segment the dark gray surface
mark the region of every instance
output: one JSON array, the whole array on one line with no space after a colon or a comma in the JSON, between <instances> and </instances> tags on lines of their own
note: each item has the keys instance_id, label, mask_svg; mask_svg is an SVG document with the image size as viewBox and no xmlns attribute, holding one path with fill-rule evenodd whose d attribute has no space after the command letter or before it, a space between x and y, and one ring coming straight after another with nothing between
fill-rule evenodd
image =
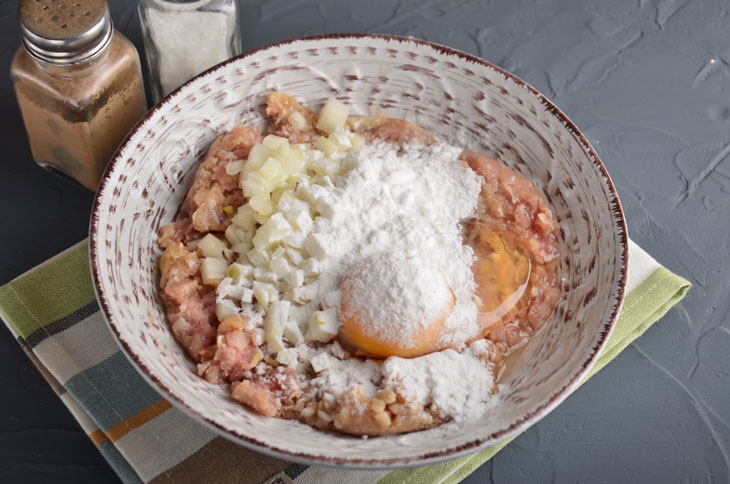
<instances>
[{"instance_id":1,"label":"dark gray surface","mask_svg":"<svg viewBox=\"0 0 730 484\"><path fill-rule=\"evenodd\" d=\"M627 218L631 237L667 267L693 281L694 287L684 301L557 409L470 476L465 482L729 482L730 478L730 122L730 9L726 0L604 1L403 1L240 1L244 50L302 35L336 32L374 32L410 35L471 52L510 70L546 94L577 123L597 149L618 188ZM116 477L7 332L0 329L0 416L0 482L116 482ZM5 149L0 166L0 284L5 282L86 236L92 194L41 170L33 164L10 83L0 75L1 146ZM18 43L14 1L0 1L1 64L8 66ZM111 1L116 26L141 48L133 1Z\"/></svg>"}]
</instances>

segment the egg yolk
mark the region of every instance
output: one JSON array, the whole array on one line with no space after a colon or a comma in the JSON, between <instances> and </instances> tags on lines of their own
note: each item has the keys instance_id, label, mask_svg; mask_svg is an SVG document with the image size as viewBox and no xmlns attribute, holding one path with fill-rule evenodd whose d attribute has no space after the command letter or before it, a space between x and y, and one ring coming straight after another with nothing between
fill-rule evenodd
<instances>
[{"instance_id":1,"label":"egg yolk","mask_svg":"<svg viewBox=\"0 0 730 484\"><path fill-rule=\"evenodd\" d=\"M361 356L384 358L395 356L407 358L419 356L439 350L446 319L451 314L456 303L456 298L444 275L424 258L397 252L382 252L365 258L351 268L339 284L341 295L339 317L341 324L338 335L341 344Z\"/></svg>"},{"instance_id":2,"label":"egg yolk","mask_svg":"<svg viewBox=\"0 0 730 484\"><path fill-rule=\"evenodd\" d=\"M347 292L343 291L341 307L341 314L346 316L342 318L342 324L339 331L340 341L347 347L355 351L355 355L383 358L394 356L409 358L420 356L439 350L439 342L443 329L445 320L452 311L455 303L455 299L452 292L448 306L439 314L425 324L421 325L411 333L411 342L401 341L396 341L378 332L374 332L369 327L369 322L359 311L353 311L350 305L351 298Z\"/></svg>"}]
</instances>

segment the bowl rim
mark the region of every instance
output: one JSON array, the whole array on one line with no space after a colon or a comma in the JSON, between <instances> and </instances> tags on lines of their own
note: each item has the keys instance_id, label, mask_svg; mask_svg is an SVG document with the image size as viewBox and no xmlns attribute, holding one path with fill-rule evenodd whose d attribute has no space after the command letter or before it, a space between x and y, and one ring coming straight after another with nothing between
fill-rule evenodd
<instances>
[{"instance_id":1,"label":"bowl rim","mask_svg":"<svg viewBox=\"0 0 730 484\"><path fill-rule=\"evenodd\" d=\"M551 412L576 389L593 366L606 344L615 326L623 304L626 289L629 255L628 232L622 207L615 187L605 167L597 153L585 136L561 110L539 91L517 76L490 62L468 53L429 41L388 34L336 33L296 38L255 48L218 64L202 72L171 92L147 112L127 134L108 163L95 194L89 225L89 258L94 291L105 320L125 356L145 381L189 417L218 434L250 449L271 456L298 463L359 469L391 469L432 464L471 454L521 433ZM97 230L101 208L101 195L109 181L111 172L122 159L122 154L132 138L162 106L196 80L233 63L268 50L300 42L347 39L369 39L367 38L426 46L441 54L456 56L469 62L482 65L499 73L535 95L550 113L556 117L579 142L603 177L601 181L609 191L609 205L618 233L618 247L620 251L618 264L619 278L613 289L617 289L616 301L609 320L603 324L599 337L590 354L570 380L539 406L505 429L449 449L425 452L416 456L382 459L326 457L320 455L294 452L271 445L218 424L190 407L148 369L122 338L112 317L109 302L101 286L97 258L99 250Z\"/></svg>"}]
</instances>

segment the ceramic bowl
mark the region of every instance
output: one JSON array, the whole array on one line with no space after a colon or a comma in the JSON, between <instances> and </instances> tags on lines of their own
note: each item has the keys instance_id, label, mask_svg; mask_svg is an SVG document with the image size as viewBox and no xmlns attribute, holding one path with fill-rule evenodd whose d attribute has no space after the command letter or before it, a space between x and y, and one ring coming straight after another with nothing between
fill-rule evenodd
<instances>
[{"instance_id":1,"label":"ceramic bowl","mask_svg":"<svg viewBox=\"0 0 730 484\"><path fill-rule=\"evenodd\" d=\"M500 68L468 54L422 41L379 35L334 35L290 41L255 50L219 65L192 80L163 100L133 129L109 165L95 199L91 223L90 250L93 277L100 305L112 330L130 361L157 390L183 411L224 436L260 452L299 462L373 468L422 465L471 453L519 433L547 414L572 392L591 367L613 328L623 299L628 252L625 223L617 194L599 158L584 136L562 112L531 86ZM315 107L332 96L352 107L352 113L399 117L414 121L442 139L472 150L487 153L531 179L550 204L560 224L564 295L547 326L511 361L512 370L501 382L500 404L478 420L401 436L364 439L322 432L295 421L261 417L228 398L228 389L209 384L195 374L194 365L171 335L158 294L158 260L161 252L155 240L160 226L175 221L198 164L215 137L239 123L261 123L261 109L270 90L284 91Z\"/></svg>"}]
</instances>

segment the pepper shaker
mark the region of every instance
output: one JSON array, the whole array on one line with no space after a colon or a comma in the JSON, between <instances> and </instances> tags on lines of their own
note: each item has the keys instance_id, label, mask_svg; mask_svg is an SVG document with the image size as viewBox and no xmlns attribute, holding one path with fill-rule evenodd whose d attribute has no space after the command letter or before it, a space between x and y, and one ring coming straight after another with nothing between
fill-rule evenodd
<instances>
[{"instance_id":1,"label":"pepper shaker","mask_svg":"<svg viewBox=\"0 0 730 484\"><path fill-rule=\"evenodd\" d=\"M111 156L123 138L145 113L146 103L138 53L129 40L114 30L106 0L20 0L18 10L22 44L11 63L11 76L35 161L41 166L57 170L94 190Z\"/></svg>"},{"instance_id":2,"label":"pepper shaker","mask_svg":"<svg viewBox=\"0 0 730 484\"><path fill-rule=\"evenodd\" d=\"M155 103L188 80L203 71L229 58L240 54L241 50L237 0L139 0L138 11L142 27L149 78L153 99Z\"/></svg>"}]
</instances>

